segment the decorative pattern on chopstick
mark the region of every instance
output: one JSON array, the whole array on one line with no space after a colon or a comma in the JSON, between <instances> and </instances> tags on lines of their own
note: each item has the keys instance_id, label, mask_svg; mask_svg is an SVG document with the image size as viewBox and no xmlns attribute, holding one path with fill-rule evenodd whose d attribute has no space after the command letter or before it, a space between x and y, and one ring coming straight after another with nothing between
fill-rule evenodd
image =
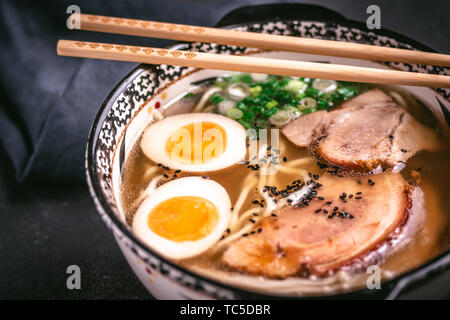
<instances>
[{"instance_id":1,"label":"decorative pattern on chopstick","mask_svg":"<svg viewBox=\"0 0 450 320\"><path fill-rule=\"evenodd\" d=\"M148 29L152 29L160 31L165 29L171 32L178 30L184 33L188 33L191 32L197 34L201 34L206 31L204 27L192 26L176 24L169 23L155 22L148 21L142 20L131 19L117 18L113 18L104 16L92 15L82 15L91 22L101 22L105 24L116 25L125 25L134 26L138 25L144 28Z\"/></svg>"},{"instance_id":2,"label":"decorative pattern on chopstick","mask_svg":"<svg viewBox=\"0 0 450 320\"><path fill-rule=\"evenodd\" d=\"M85 42L75 41L75 45L80 48L85 47L90 47L91 49L95 49L101 47L107 51L114 49L122 53L127 50L133 53L137 53L141 51L147 55L150 55L156 52L160 57L170 54L172 57L177 58L183 55L189 59L194 59L197 55L193 52L182 52L178 50L156 49L145 47L130 46L120 45L102 44L89 42Z\"/></svg>"}]
</instances>

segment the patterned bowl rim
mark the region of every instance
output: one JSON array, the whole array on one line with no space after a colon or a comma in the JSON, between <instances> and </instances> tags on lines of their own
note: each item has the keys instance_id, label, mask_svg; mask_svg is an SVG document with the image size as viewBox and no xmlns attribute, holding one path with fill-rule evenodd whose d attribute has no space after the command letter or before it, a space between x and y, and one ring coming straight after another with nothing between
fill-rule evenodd
<instances>
[{"instance_id":1,"label":"patterned bowl rim","mask_svg":"<svg viewBox=\"0 0 450 320\"><path fill-rule=\"evenodd\" d=\"M192 277L214 286L236 293L240 296L244 297L278 299L295 299L340 298L369 295L375 290L363 288L342 292L317 296L286 296L272 295L235 287L201 275L189 270L165 258L147 246L132 233L112 210L100 187L100 180L96 171L94 154L98 139L98 131L117 97L139 74L149 69L148 65L139 64L116 85L105 99L97 113L90 130L87 144L85 164L86 176L90 194L97 206L97 210L107 214L112 223L135 245L148 254L181 273ZM383 281L381 290L376 290L387 298L396 298L405 288L438 275L450 268L450 247L445 251L419 266L388 280ZM384 29L374 32L378 36L387 36L411 45L416 48L432 52L437 52L421 43L395 32ZM262 19L228 25L219 23L219 27L231 28L258 23L266 23L272 21L281 21L285 22L290 19L283 19L279 18ZM338 21L334 20L332 22L362 30L366 24L344 18L340 19L338 13ZM171 49L181 49L185 44L180 41L167 47ZM323 19L315 19L309 21L326 22L331 22ZM301 18L297 20L309 20ZM183 285L182 281L177 283Z\"/></svg>"}]
</instances>

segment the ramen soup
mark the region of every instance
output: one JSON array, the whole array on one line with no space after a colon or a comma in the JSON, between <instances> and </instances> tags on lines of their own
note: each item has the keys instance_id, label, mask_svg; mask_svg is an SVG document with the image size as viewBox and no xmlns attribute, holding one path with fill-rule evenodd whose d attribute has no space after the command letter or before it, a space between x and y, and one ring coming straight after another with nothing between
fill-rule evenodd
<instances>
[{"instance_id":1,"label":"ramen soup","mask_svg":"<svg viewBox=\"0 0 450 320\"><path fill-rule=\"evenodd\" d=\"M395 87L368 85L317 79L280 77L258 74L235 74L208 80L176 101L169 109L182 105L192 112L167 116L159 109L153 110L153 120L145 130L128 156L123 174L121 190L123 209L130 227L143 242L161 255L195 272L241 288L278 295L314 295L335 293L366 286L368 277L377 272L385 280L423 264L447 248L449 244L448 214L450 205L444 196L450 187L449 156L447 134L428 109L410 94Z\"/></svg>"}]
</instances>

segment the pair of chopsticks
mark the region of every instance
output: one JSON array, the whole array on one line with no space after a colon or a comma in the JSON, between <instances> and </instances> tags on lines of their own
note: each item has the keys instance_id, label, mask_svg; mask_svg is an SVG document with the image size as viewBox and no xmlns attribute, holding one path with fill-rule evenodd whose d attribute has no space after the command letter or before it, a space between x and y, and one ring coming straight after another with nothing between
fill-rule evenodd
<instances>
[{"instance_id":1,"label":"pair of chopsticks","mask_svg":"<svg viewBox=\"0 0 450 320\"><path fill-rule=\"evenodd\" d=\"M262 73L287 76L296 76L358 82L411 85L450 88L450 76L437 75L353 66L256 57L217 54L136 46L80 41L59 40L57 46L58 55L77 57L136 62L151 64L163 64L203 68L247 72ZM223 29L194 26L94 15L80 14L81 30L92 31L196 42L214 43L272 50L297 52L372 60L450 66L450 55L369 45L336 41L264 34Z\"/></svg>"}]
</instances>

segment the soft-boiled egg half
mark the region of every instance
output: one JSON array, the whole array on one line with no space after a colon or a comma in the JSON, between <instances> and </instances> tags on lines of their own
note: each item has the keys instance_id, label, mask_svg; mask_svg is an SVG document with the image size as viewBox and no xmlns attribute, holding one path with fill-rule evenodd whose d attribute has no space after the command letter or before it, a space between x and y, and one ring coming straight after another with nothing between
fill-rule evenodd
<instances>
[{"instance_id":1,"label":"soft-boiled egg half","mask_svg":"<svg viewBox=\"0 0 450 320\"><path fill-rule=\"evenodd\" d=\"M150 247L168 258L181 259L192 257L205 251L220 239L229 224L231 213L231 202L227 192L220 184L214 181L200 177L186 177L168 182L157 188L140 206L133 220L132 228L136 235Z\"/></svg>"},{"instance_id":2,"label":"soft-boiled egg half","mask_svg":"<svg viewBox=\"0 0 450 320\"><path fill-rule=\"evenodd\" d=\"M243 160L246 153L246 133L244 127L234 120L217 114L205 113L193 113L170 116L152 124L142 133L141 148L146 156L155 162L160 163L171 168L189 172L204 172L220 170L231 166Z\"/></svg>"}]
</instances>

